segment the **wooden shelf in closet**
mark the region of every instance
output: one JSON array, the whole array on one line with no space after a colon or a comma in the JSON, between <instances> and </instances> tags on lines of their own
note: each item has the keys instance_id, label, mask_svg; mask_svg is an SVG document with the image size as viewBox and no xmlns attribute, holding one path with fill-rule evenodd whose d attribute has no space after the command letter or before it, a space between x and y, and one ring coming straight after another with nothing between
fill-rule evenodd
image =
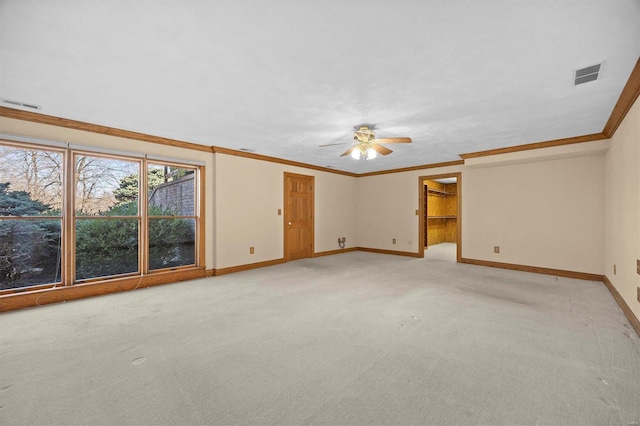
<instances>
[{"instance_id":1,"label":"wooden shelf in closet","mask_svg":"<svg viewBox=\"0 0 640 426\"><path fill-rule=\"evenodd\" d=\"M439 195L443 196L450 195L458 195L454 192L449 192L442 190L437 189L429 187L427 187L428 194L429 193L431 193L435 195Z\"/></svg>"},{"instance_id":2,"label":"wooden shelf in closet","mask_svg":"<svg viewBox=\"0 0 640 426\"><path fill-rule=\"evenodd\" d=\"M458 221L457 212L457 193L458 188L456 183L448 184L426 180L424 191L424 208L425 216L424 220L425 224L424 228L425 232L424 238L425 246L429 246L445 242L456 242L457 238L457 225Z\"/></svg>"}]
</instances>

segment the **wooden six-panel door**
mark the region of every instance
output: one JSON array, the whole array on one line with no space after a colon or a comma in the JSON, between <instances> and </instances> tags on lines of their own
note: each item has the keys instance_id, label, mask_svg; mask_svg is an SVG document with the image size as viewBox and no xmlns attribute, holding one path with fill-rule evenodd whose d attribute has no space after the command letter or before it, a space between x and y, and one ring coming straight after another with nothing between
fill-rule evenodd
<instances>
[{"instance_id":1,"label":"wooden six-panel door","mask_svg":"<svg viewBox=\"0 0 640 426\"><path fill-rule=\"evenodd\" d=\"M285 204L284 227L284 241L285 261L295 260L299 259L312 257L314 248L314 177L288 173L284 173L284 186L285 190L284 197Z\"/></svg>"}]
</instances>

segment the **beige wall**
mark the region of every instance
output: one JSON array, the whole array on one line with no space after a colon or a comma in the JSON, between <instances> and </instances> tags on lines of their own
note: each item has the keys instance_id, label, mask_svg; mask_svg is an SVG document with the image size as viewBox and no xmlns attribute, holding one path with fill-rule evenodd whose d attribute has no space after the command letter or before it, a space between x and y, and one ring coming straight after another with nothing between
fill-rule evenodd
<instances>
[{"instance_id":1,"label":"beige wall","mask_svg":"<svg viewBox=\"0 0 640 426\"><path fill-rule=\"evenodd\" d=\"M637 289L640 285L640 276L636 272L636 260L640 258L640 102L636 101L612 139L611 147L606 156L605 165L605 215L604 272L638 319L640 317L640 304L637 300ZM617 274L613 275L613 265L617 266Z\"/></svg>"},{"instance_id":2,"label":"beige wall","mask_svg":"<svg viewBox=\"0 0 640 426\"><path fill-rule=\"evenodd\" d=\"M608 147L606 140L567 147L560 147L496 156L491 159L485 157L465 162L465 166L454 166L359 178L357 182L357 240L360 247L409 252L418 252L419 219L415 214L418 204L418 176L462 172L462 254L465 258L598 274L603 274L604 210L604 153ZM500 246L501 254L493 254L494 245Z\"/></svg>"},{"instance_id":3,"label":"beige wall","mask_svg":"<svg viewBox=\"0 0 640 426\"><path fill-rule=\"evenodd\" d=\"M284 258L283 248L284 242L283 216L277 216L277 209L284 209L284 172L315 176L315 245L314 249L316 253L339 249L337 241L338 237L347 237L346 247L356 247L354 223L355 197L355 182L356 178L269 162L222 154L216 154L216 220L217 226L215 238L217 249L217 269ZM249 247L255 247L254 255L249 253Z\"/></svg>"},{"instance_id":4,"label":"beige wall","mask_svg":"<svg viewBox=\"0 0 640 426\"><path fill-rule=\"evenodd\" d=\"M406 252L418 253L419 217L414 213L419 207L419 176L459 172L463 166L450 166L448 167L436 168L358 178L356 196L357 238L359 247ZM396 245L391 241L396 238Z\"/></svg>"},{"instance_id":5,"label":"beige wall","mask_svg":"<svg viewBox=\"0 0 640 426\"><path fill-rule=\"evenodd\" d=\"M600 274L606 273L630 305L636 307L635 288L638 278L633 274L640 244L640 198L638 133L639 113L637 104L616 134L611 151L605 157L606 146L601 142L538 150L467 160L466 165L453 166L358 178L223 154L212 154L4 118L0 118L0 132L132 152L146 152L170 158L206 161L206 267L218 269L283 258L283 216L277 216L277 209L283 209L283 173L288 172L315 176L315 253L338 249L337 237L347 237L347 247L360 247L418 253L418 177L430 175L462 172L463 256L467 258ZM618 264L619 272L615 277L610 271L614 262ZM493 245L501 246L501 254L493 254ZM249 254L249 247L255 247L255 254Z\"/></svg>"},{"instance_id":6,"label":"beige wall","mask_svg":"<svg viewBox=\"0 0 640 426\"><path fill-rule=\"evenodd\" d=\"M517 164L500 164L493 167L489 164L478 167L466 167L463 173L463 257L483 260L598 274L603 273L604 165L604 156L600 154L567 158L537 160L536 155L540 155L542 150L530 151L531 162L523 162L520 157ZM494 246L500 246L500 254L493 253Z\"/></svg>"},{"instance_id":7,"label":"beige wall","mask_svg":"<svg viewBox=\"0 0 640 426\"><path fill-rule=\"evenodd\" d=\"M205 228L207 235L205 242L205 264L207 268L213 268L215 256L213 240L214 218L214 208L213 185L214 178L213 171L214 158L213 153L209 154L204 152L145 142L65 128L0 117L0 133L4 133L37 138L50 141L65 142L90 147L134 153L144 153L179 160L204 162L206 170L205 174L207 195L205 201L205 209L206 215Z\"/></svg>"},{"instance_id":8,"label":"beige wall","mask_svg":"<svg viewBox=\"0 0 640 426\"><path fill-rule=\"evenodd\" d=\"M204 152L139 141L0 117L0 132L54 141L132 153L145 153L169 158L206 162L205 238L206 264L207 269L229 267L283 258L283 216L277 216L277 210L283 208L283 188L284 172L315 176L315 253L338 249L337 237L347 237L346 247L357 247L355 224L355 186L356 178L325 172L221 154L208 154ZM248 249L255 246L255 255L250 255Z\"/></svg>"}]
</instances>

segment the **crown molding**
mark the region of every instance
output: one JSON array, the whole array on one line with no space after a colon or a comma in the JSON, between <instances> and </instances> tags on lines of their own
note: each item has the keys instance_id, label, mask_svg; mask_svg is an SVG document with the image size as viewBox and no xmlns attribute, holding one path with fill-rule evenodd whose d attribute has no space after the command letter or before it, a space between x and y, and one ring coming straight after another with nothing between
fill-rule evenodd
<instances>
[{"instance_id":1,"label":"crown molding","mask_svg":"<svg viewBox=\"0 0 640 426\"><path fill-rule=\"evenodd\" d=\"M394 169L387 170L374 172L370 172L356 175L358 177L366 177L380 175L398 173L410 171L422 170L436 168L451 166L460 165L464 164L464 160L455 160L446 162L434 163L417 166L413 166L409 167Z\"/></svg>"},{"instance_id":2,"label":"crown molding","mask_svg":"<svg viewBox=\"0 0 640 426\"><path fill-rule=\"evenodd\" d=\"M622 91L620 96L602 132L604 134L609 138L613 136L618 127L622 122L637 99L640 95L640 58L639 58L625 86Z\"/></svg>"},{"instance_id":3,"label":"crown molding","mask_svg":"<svg viewBox=\"0 0 640 426\"><path fill-rule=\"evenodd\" d=\"M587 142L598 140L609 139L614 135L618 127L622 122L633 105L640 95L640 58L639 58L627 81L611 114L602 132L595 134L573 137L508 147L483 151L461 154L460 157L465 159L509 153L564 145Z\"/></svg>"},{"instance_id":4,"label":"crown molding","mask_svg":"<svg viewBox=\"0 0 640 426\"><path fill-rule=\"evenodd\" d=\"M365 177L451 166L464 164L464 160L474 158L573 144L602 140L611 138L637 99L640 95L640 60L639 58L602 132L593 134L514 146L475 152L460 154L461 160L437 163L359 174L293 161L242 151L213 146L209 146L130 131L69 119L5 107L0 107L0 117L4 117L90 132L159 144L200 151L230 155L270 162L320 171L353 177Z\"/></svg>"},{"instance_id":5,"label":"crown molding","mask_svg":"<svg viewBox=\"0 0 640 426\"><path fill-rule=\"evenodd\" d=\"M212 146L211 151L217 154L222 154L247 158L292 166L332 173L353 177L357 177L361 175L353 173L334 169L325 167L317 166L305 163L281 159L280 158L267 156L250 152L235 150L227 148Z\"/></svg>"},{"instance_id":6,"label":"crown molding","mask_svg":"<svg viewBox=\"0 0 640 426\"><path fill-rule=\"evenodd\" d=\"M489 150L463 154L459 154L464 160L474 158L497 155L501 154L518 152L543 148L546 148L594 141L599 140L608 139L608 137L603 133L594 134L581 136L533 143Z\"/></svg>"},{"instance_id":7,"label":"crown molding","mask_svg":"<svg viewBox=\"0 0 640 426\"><path fill-rule=\"evenodd\" d=\"M124 130L116 128L53 116L10 108L4 107L0 107L0 117L3 117L44 124L101 134L118 137L177 147L206 152L210 152L210 146L145 134L138 132Z\"/></svg>"}]
</instances>

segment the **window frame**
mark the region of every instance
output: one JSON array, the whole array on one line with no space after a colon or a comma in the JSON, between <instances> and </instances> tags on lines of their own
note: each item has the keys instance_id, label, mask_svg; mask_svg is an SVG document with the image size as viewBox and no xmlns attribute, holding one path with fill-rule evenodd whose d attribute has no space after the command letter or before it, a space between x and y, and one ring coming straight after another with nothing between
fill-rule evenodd
<instances>
[{"instance_id":1,"label":"window frame","mask_svg":"<svg viewBox=\"0 0 640 426\"><path fill-rule=\"evenodd\" d=\"M204 269L204 186L205 166L191 162L171 159L148 157L131 151L130 156L120 151L114 152L100 148L74 146L53 141L49 144L45 142L16 141L0 135L0 146L29 150L53 152L61 154L62 203L59 216L0 216L0 219L37 220L60 220L60 281L53 283L0 290L0 296L16 293L26 293L36 291L45 291L62 287L67 288L87 284L106 283L123 279L140 277L140 281L145 275L165 274L169 272L186 271L197 269ZM138 164L138 195L136 216L96 216L78 215L76 211L76 160L79 156L85 156L134 162ZM76 226L79 220L115 220L117 219L136 220L138 225L138 272L108 275L76 280L77 267L76 262ZM194 171L194 210L192 216L148 216L148 188L147 175L150 165L178 167ZM149 260L149 220L164 219L190 219L194 221L194 263L157 269L150 269Z\"/></svg>"},{"instance_id":2,"label":"window frame","mask_svg":"<svg viewBox=\"0 0 640 426\"><path fill-rule=\"evenodd\" d=\"M103 152L94 152L83 149L70 149L70 165L73 169L69 176L73 176L73 179L69 179L70 187L70 206L72 223L70 224L69 233L71 234L69 239L70 249L70 285L81 284L101 281L113 278L134 277L144 275L144 270L141 263L142 253L142 217L141 200L144 195L142 192L141 171L144 166L144 159L137 157L129 157L118 154L110 154ZM94 158L99 158L109 160L120 160L138 164L138 186L137 215L125 216L100 216L78 215L76 208L77 187L76 185L76 157L83 156ZM87 220L137 220L138 236L138 247L137 260L138 268L137 272L120 273L80 279L77 278L77 245L76 232L78 220L82 221Z\"/></svg>"},{"instance_id":3,"label":"window frame","mask_svg":"<svg viewBox=\"0 0 640 426\"><path fill-rule=\"evenodd\" d=\"M167 160L149 159L145 159L144 165L146 172L144 173L145 191L144 205L145 213L145 240L147 249L144 261L145 270L147 274L159 272L176 271L182 269L189 269L197 266L203 262L200 256L202 238L198 219L201 215L200 206L200 200L202 195L200 191L200 175L201 171L199 166L183 164ZM149 195L148 174L150 165L177 167L192 170L194 175L193 182L194 186L193 190L194 196L193 215L155 216L148 215L149 205ZM191 219L195 221L194 238L194 264L167 267L165 268L151 269L150 264L150 237L149 233L151 220L157 220L160 219ZM138 200L142 200L141 196Z\"/></svg>"},{"instance_id":4,"label":"window frame","mask_svg":"<svg viewBox=\"0 0 640 426\"><path fill-rule=\"evenodd\" d=\"M0 138L0 146L26 150L27 151L42 151L56 153L60 154L61 160L61 175L62 197L60 211L60 215L54 216L6 216L0 215L0 221L9 220L29 221L48 220L56 219L60 221L60 280L53 283L37 284L32 286L28 286L4 289L0 289L0 295L28 292L55 288L64 285L65 279L66 258L65 245L65 239L67 232L65 226L66 198L65 183L66 179L65 172L68 159L68 154L67 150L58 146L43 145L41 144L7 140L4 138Z\"/></svg>"}]
</instances>

